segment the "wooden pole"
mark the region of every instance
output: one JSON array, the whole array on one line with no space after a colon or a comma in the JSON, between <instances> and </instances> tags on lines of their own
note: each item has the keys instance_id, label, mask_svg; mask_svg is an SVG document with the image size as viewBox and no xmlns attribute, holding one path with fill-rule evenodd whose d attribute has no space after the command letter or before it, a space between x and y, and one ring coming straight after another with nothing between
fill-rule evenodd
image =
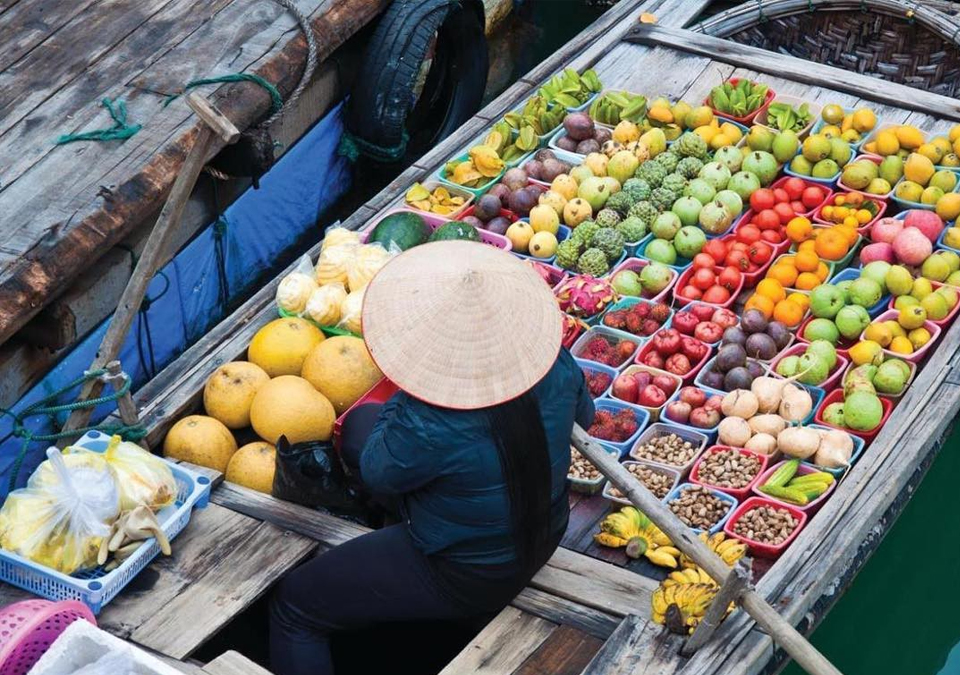
<instances>
[{"instance_id":1,"label":"wooden pole","mask_svg":"<svg viewBox=\"0 0 960 675\"><path fill-rule=\"evenodd\" d=\"M117 400L117 407L123 424L127 426L135 426L139 424L139 417L137 409L129 390ZM129 376L122 371L120 361L114 360L106 364L107 375L101 376L105 383L110 385L118 392L125 384ZM145 437L138 442L144 449L150 450Z\"/></svg>"},{"instance_id":2,"label":"wooden pole","mask_svg":"<svg viewBox=\"0 0 960 675\"><path fill-rule=\"evenodd\" d=\"M694 632L681 648L681 655L687 657L691 656L710 639L725 617L727 609L731 602L736 602L744 590L748 587L750 578L750 570L742 559L736 564L707 610Z\"/></svg>"},{"instance_id":3,"label":"wooden pole","mask_svg":"<svg viewBox=\"0 0 960 675\"><path fill-rule=\"evenodd\" d=\"M188 104L202 121L196 139L179 172L166 202L150 235L103 338L90 370L100 370L116 359L142 302L148 286L165 254L171 235L179 226L184 209L198 177L204 166L212 142L217 135L229 144L236 142L240 134L236 127L200 95L191 92L186 98ZM88 407L72 411L62 431L70 431L87 426L93 410ZM100 377L87 382L83 387L78 400L82 401L99 395L104 384ZM65 445L68 441L65 437L60 443Z\"/></svg>"},{"instance_id":4,"label":"wooden pole","mask_svg":"<svg viewBox=\"0 0 960 675\"><path fill-rule=\"evenodd\" d=\"M735 582L736 573L702 541L665 505L648 490L598 443L590 438L582 427L574 425L572 443L632 504L646 515L669 537L673 544L722 585ZM747 584L740 592L738 602L759 625L810 675L841 675L840 671L818 651L791 625L787 622Z\"/></svg>"}]
</instances>

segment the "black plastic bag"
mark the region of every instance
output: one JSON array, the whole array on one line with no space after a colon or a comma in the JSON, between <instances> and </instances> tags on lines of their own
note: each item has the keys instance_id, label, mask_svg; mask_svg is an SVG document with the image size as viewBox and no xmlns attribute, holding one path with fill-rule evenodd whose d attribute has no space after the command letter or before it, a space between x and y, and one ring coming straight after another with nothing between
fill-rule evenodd
<instances>
[{"instance_id":1,"label":"black plastic bag","mask_svg":"<svg viewBox=\"0 0 960 675\"><path fill-rule=\"evenodd\" d=\"M272 490L274 497L309 507L326 509L335 514L362 519L365 510L360 496L347 477L331 443L327 442L308 442L291 444L282 435L277 443L276 468Z\"/></svg>"}]
</instances>

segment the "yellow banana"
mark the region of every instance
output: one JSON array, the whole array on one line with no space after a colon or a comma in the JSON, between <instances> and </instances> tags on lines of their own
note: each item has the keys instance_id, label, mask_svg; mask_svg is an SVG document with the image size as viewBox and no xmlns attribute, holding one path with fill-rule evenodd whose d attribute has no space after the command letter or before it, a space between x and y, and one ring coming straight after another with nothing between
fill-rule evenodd
<instances>
[{"instance_id":1,"label":"yellow banana","mask_svg":"<svg viewBox=\"0 0 960 675\"><path fill-rule=\"evenodd\" d=\"M655 564L673 569L677 567L678 563L675 557L664 551L665 547L652 550L648 550L645 555L649 560Z\"/></svg>"},{"instance_id":2,"label":"yellow banana","mask_svg":"<svg viewBox=\"0 0 960 675\"><path fill-rule=\"evenodd\" d=\"M598 534L594 535L594 539L598 544L609 547L618 548L624 547L628 542L628 540L621 538L609 533L603 532Z\"/></svg>"}]
</instances>

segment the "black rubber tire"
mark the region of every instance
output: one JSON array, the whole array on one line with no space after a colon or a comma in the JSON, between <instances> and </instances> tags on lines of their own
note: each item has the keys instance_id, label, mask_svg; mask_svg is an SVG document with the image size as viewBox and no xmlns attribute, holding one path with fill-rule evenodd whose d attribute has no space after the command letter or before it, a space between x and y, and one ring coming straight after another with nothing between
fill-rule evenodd
<instances>
[{"instance_id":1,"label":"black rubber tire","mask_svg":"<svg viewBox=\"0 0 960 675\"><path fill-rule=\"evenodd\" d=\"M478 110L482 100L487 78L488 56L482 5L474 0L395 0L380 19L364 53L345 117L347 128L353 135L381 148L398 148L402 145L405 131L412 138L407 154L429 147L452 133ZM435 35L437 36L435 58L419 100L414 100L415 81Z\"/></svg>"}]
</instances>

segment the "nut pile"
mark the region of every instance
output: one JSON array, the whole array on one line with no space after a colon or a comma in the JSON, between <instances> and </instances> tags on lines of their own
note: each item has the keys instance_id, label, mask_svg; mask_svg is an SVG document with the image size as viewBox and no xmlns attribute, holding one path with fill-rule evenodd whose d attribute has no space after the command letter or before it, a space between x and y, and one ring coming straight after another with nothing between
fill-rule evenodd
<instances>
[{"instance_id":1,"label":"nut pile","mask_svg":"<svg viewBox=\"0 0 960 675\"><path fill-rule=\"evenodd\" d=\"M668 503L669 508L687 526L704 530L708 530L719 522L726 514L730 508L730 504L722 500L710 492L707 488L700 486L691 486L682 489L679 496Z\"/></svg>"},{"instance_id":2,"label":"nut pile","mask_svg":"<svg viewBox=\"0 0 960 675\"><path fill-rule=\"evenodd\" d=\"M672 466L683 466L690 462L697 454L698 446L686 440L675 434L672 433L658 436L647 442L637 445L631 454L638 459L645 459Z\"/></svg>"},{"instance_id":3,"label":"nut pile","mask_svg":"<svg viewBox=\"0 0 960 675\"><path fill-rule=\"evenodd\" d=\"M709 452L703 456L698 469L698 480L720 488L739 489L746 487L759 473L761 469L761 461L755 456L742 453L735 449L726 449L714 452Z\"/></svg>"},{"instance_id":4,"label":"nut pile","mask_svg":"<svg viewBox=\"0 0 960 675\"><path fill-rule=\"evenodd\" d=\"M759 506L748 511L738 518L733 528L735 533L746 538L763 544L776 546L786 541L798 526L800 521L787 510L770 506Z\"/></svg>"},{"instance_id":5,"label":"nut pile","mask_svg":"<svg viewBox=\"0 0 960 675\"><path fill-rule=\"evenodd\" d=\"M673 487L674 479L669 475L653 468L639 464L624 464L624 467L640 481L649 490L659 499L663 499ZM612 484L609 491L612 496L618 498L624 498L624 494Z\"/></svg>"},{"instance_id":6,"label":"nut pile","mask_svg":"<svg viewBox=\"0 0 960 675\"><path fill-rule=\"evenodd\" d=\"M571 462L568 474L569 478L587 481L597 480L601 475L598 469L587 459L581 455L577 449L571 446Z\"/></svg>"}]
</instances>

